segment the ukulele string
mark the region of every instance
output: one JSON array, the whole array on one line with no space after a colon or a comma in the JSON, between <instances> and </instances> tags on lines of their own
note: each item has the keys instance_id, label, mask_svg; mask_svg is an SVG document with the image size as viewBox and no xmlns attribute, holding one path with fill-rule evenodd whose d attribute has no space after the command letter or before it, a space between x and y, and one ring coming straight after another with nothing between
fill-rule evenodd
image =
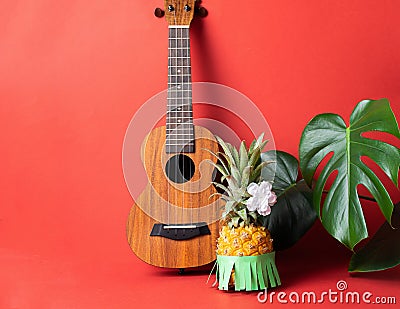
<instances>
[{"instance_id":1,"label":"ukulele string","mask_svg":"<svg viewBox=\"0 0 400 309\"><path fill-rule=\"evenodd\" d=\"M178 79L178 75L179 71L178 67L179 65L179 61L178 54L179 56L178 31L179 28L174 27L174 43L175 41L174 49L175 47L174 54L174 64L175 70L173 79L175 79L175 83ZM176 207L178 206L178 197L179 193L175 184L173 188L174 190L174 202L175 220L175 224L179 224L178 217L178 212ZM174 140L173 138L174 144L174 148L179 151L179 147L177 138L179 137L178 132L179 127L177 122L177 117L174 117ZM178 95L177 97L177 86L174 82L173 91L175 97L174 102L174 112L177 116ZM179 169L180 150L178 153L177 159L175 163L175 172L178 177ZM174 15L175 25L177 25L176 11L174 11Z\"/></svg>"},{"instance_id":2,"label":"ukulele string","mask_svg":"<svg viewBox=\"0 0 400 309\"><path fill-rule=\"evenodd\" d=\"M171 28L169 28L168 45L168 80L167 103L167 122L166 131L167 129L166 136L166 150L171 147L170 145L171 123L171 94L170 90L171 84L172 59L172 51L171 46L172 48L171 39ZM167 183L167 222L168 226L171 222L170 221L170 181L169 177L171 176L171 164L168 164L168 169L166 177Z\"/></svg>"},{"instance_id":3,"label":"ukulele string","mask_svg":"<svg viewBox=\"0 0 400 309\"><path fill-rule=\"evenodd\" d=\"M175 117L173 117L175 111L176 99L174 96L174 76L176 73L177 58L176 57L177 48L176 35L176 28L172 27L169 27L169 68L169 83L168 87L169 105L168 109L169 113L168 115L169 121L168 143L169 147L169 154L173 153L173 149L177 147L173 143L176 137L176 130ZM175 191L174 194L175 199L170 200L172 197L171 190L174 190L173 184L171 183L171 179L167 178L168 194L168 206L167 204L168 212L168 224L171 224L171 217L174 216L170 214L171 210L175 211L175 206L174 208L176 198ZM168 173L170 177L172 177L173 169L176 169L176 165L173 159L169 164L168 169ZM174 11L175 25L176 23L176 16ZM169 159L171 159L172 155L168 155Z\"/></svg>"},{"instance_id":4,"label":"ukulele string","mask_svg":"<svg viewBox=\"0 0 400 309\"><path fill-rule=\"evenodd\" d=\"M186 49L187 65L186 69L188 74L188 79L187 90L186 92L188 95L187 105L186 110L188 114L192 116L189 111L191 110L192 98L192 88L191 71L190 73L191 67L190 42L190 28L188 28L187 31L187 44ZM195 149L194 146L193 133L194 135L193 129L194 131L193 122L192 124L193 118L191 117L188 118L189 136L189 144L190 146L192 142L193 144L193 149ZM191 183L189 183L190 189L189 195L190 215L190 220L191 226L193 223L193 202L192 187ZM192 170L192 166L190 163L189 167L190 167L189 175L193 176Z\"/></svg>"},{"instance_id":5,"label":"ukulele string","mask_svg":"<svg viewBox=\"0 0 400 309\"><path fill-rule=\"evenodd\" d=\"M182 135L179 136L181 139L179 140L181 149L183 154L185 152L186 140L185 142L186 136L186 126L183 118L184 100L185 96L184 95L184 59L183 48L185 43L183 34L184 28L181 27L179 28L180 32L180 47L179 51L180 51L179 55L180 63L179 62L180 68L180 82L178 87L180 94L180 110L179 119L180 119L179 123L185 134L182 138ZM185 181L186 183L185 174L185 163L182 159L182 187L181 191L182 197L182 202L181 206L182 208L181 212L182 218L181 217L182 222L185 222L184 218L185 196Z\"/></svg>"}]
</instances>

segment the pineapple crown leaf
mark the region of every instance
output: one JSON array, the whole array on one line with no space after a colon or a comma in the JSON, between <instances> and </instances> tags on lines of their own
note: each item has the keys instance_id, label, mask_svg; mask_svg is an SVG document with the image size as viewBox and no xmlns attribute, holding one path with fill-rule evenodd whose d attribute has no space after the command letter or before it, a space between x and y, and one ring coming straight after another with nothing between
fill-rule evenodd
<instances>
[{"instance_id":1,"label":"pineapple crown leaf","mask_svg":"<svg viewBox=\"0 0 400 309\"><path fill-rule=\"evenodd\" d=\"M227 175L225 179L226 179L228 183L228 187L233 188L238 188L238 184L234 177L231 175Z\"/></svg>"},{"instance_id":2,"label":"pineapple crown leaf","mask_svg":"<svg viewBox=\"0 0 400 309\"><path fill-rule=\"evenodd\" d=\"M235 164L235 161L232 154L230 148L229 150L228 144L223 141L220 137L216 136L216 138L219 144L222 148L224 152L229 160L227 160L229 165L231 165L231 166Z\"/></svg>"},{"instance_id":3,"label":"pineapple crown leaf","mask_svg":"<svg viewBox=\"0 0 400 309\"><path fill-rule=\"evenodd\" d=\"M229 160L225 153L221 152L217 152L215 153L208 149L204 148L201 148L204 150L208 152L216 158L221 164L227 173L229 173L229 169L223 159L222 161L221 158L222 156L229 164ZM211 161L212 162L211 160L207 160L207 161Z\"/></svg>"},{"instance_id":4,"label":"pineapple crown leaf","mask_svg":"<svg viewBox=\"0 0 400 309\"><path fill-rule=\"evenodd\" d=\"M212 194L209 196L209 199L211 199L215 196L220 196L218 197L223 198L224 195L222 193L216 192Z\"/></svg>"},{"instance_id":5,"label":"pineapple crown leaf","mask_svg":"<svg viewBox=\"0 0 400 309\"><path fill-rule=\"evenodd\" d=\"M249 153L252 153L254 149L262 144L262 141L264 137L264 133L261 133L259 137L258 138L253 140L249 148ZM264 145L265 147L265 145L267 141L266 141ZM263 147L259 147L262 149L263 149Z\"/></svg>"},{"instance_id":6,"label":"pineapple crown leaf","mask_svg":"<svg viewBox=\"0 0 400 309\"><path fill-rule=\"evenodd\" d=\"M238 168L236 166L232 166L231 169L231 173L233 177L237 183L238 186L240 182L241 184L242 176L242 175Z\"/></svg>"},{"instance_id":7,"label":"pineapple crown leaf","mask_svg":"<svg viewBox=\"0 0 400 309\"><path fill-rule=\"evenodd\" d=\"M253 167L251 166L245 166L243 170L241 180L241 187L247 188L247 187L249 183L250 176L253 169Z\"/></svg>"},{"instance_id":8,"label":"pineapple crown leaf","mask_svg":"<svg viewBox=\"0 0 400 309\"><path fill-rule=\"evenodd\" d=\"M240 145L239 154L241 155L239 156L240 160L239 169L243 171L246 166L248 166L248 153L246 148L245 143L243 140Z\"/></svg>"},{"instance_id":9,"label":"pineapple crown leaf","mask_svg":"<svg viewBox=\"0 0 400 309\"><path fill-rule=\"evenodd\" d=\"M230 228L237 227L239 224L240 217L238 216L234 216L236 217L232 217L229 223L228 224L228 225Z\"/></svg>"},{"instance_id":10,"label":"pineapple crown leaf","mask_svg":"<svg viewBox=\"0 0 400 309\"><path fill-rule=\"evenodd\" d=\"M237 212L237 213L242 220L246 222L248 218L247 217L247 213L246 209L242 209L238 211Z\"/></svg>"},{"instance_id":11,"label":"pineapple crown leaf","mask_svg":"<svg viewBox=\"0 0 400 309\"><path fill-rule=\"evenodd\" d=\"M206 161L216 168L222 175L226 177L227 176L230 174L228 170L222 165L214 162L208 159Z\"/></svg>"},{"instance_id":12,"label":"pineapple crown leaf","mask_svg":"<svg viewBox=\"0 0 400 309\"><path fill-rule=\"evenodd\" d=\"M233 195L230 189L222 184L217 182L212 182L212 184L216 186L216 187L221 189L229 195L227 196L233 196Z\"/></svg>"},{"instance_id":13,"label":"pineapple crown leaf","mask_svg":"<svg viewBox=\"0 0 400 309\"><path fill-rule=\"evenodd\" d=\"M261 175L262 169L266 166L272 162L268 162L264 161L258 165L252 174L249 180L249 183L254 182L259 182L261 179Z\"/></svg>"},{"instance_id":14,"label":"pineapple crown leaf","mask_svg":"<svg viewBox=\"0 0 400 309\"><path fill-rule=\"evenodd\" d=\"M260 148L256 147L249 160L248 164L254 166L258 163L261 157L261 152Z\"/></svg>"},{"instance_id":15,"label":"pineapple crown leaf","mask_svg":"<svg viewBox=\"0 0 400 309\"><path fill-rule=\"evenodd\" d=\"M227 144L227 145L231 152L235 163L234 165L237 167L241 166L240 165L240 161L239 154L236 148L232 145L228 143Z\"/></svg>"},{"instance_id":16,"label":"pineapple crown leaf","mask_svg":"<svg viewBox=\"0 0 400 309\"><path fill-rule=\"evenodd\" d=\"M231 201L227 201L225 205L225 212L227 213L231 212L233 208L235 205L235 201L229 200Z\"/></svg>"}]
</instances>

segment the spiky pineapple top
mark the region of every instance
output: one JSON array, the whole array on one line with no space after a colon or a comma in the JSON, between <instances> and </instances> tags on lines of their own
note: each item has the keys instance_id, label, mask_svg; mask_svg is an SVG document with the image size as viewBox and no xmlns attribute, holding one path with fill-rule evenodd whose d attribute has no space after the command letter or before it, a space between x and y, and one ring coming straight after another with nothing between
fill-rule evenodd
<instances>
[{"instance_id":1,"label":"spiky pineapple top","mask_svg":"<svg viewBox=\"0 0 400 309\"><path fill-rule=\"evenodd\" d=\"M212 163L222 175L220 182L215 182L214 185L225 192L220 197L226 201L225 210L222 215L222 219L230 228L237 227L243 222L246 227L252 224L259 224L258 219L260 214L255 209L251 210L246 206L247 203L252 196L247 189L251 183L258 184L262 181L261 170L267 165L272 162L263 162L261 159L261 153L268 141L263 141L263 134L252 142L249 148L247 148L245 142L242 141L238 150L230 144L223 141L220 137L216 137L221 147L223 152L219 152L215 155L218 159L218 163Z\"/></svg>"}]
</instances>

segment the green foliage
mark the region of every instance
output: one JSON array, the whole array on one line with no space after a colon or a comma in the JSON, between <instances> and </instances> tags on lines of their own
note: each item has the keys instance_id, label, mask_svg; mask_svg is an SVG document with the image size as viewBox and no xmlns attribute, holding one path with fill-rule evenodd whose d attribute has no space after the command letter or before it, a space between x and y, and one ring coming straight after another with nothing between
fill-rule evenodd
<instances>
[{"instance_id":1,"label":"green foliage","mask_svg":"<svg viewBox=\"0 0 400 309\"><path fill-rule=\"evenodd\" d=\"M273 189L278 197L277 202L271 209L271 214L263 218L263 224L270 232L274 241L274 246L275 250L283 250L293 245L308 231L315 221L316 214L312 206L312 191L306 184L303 179L297 181L299 164L296 158L286 152L280 151L268 151L261 155L262 161L272 161L275 157L275 162L264 168L262 172L262 178L273 183Z\"/></svg>"},{"instance_id":2,"label":"green foliage","mask_svg":"<svg viewBox=\"0 0 400 309\"><path fill-rule=\"evenodd\" d=\"M390 225L388 222L384 222L383 224L369 242L352 256L348 270L351 272L366 272L383 270L400 265L400 248L399 244L400 238L400 202L395 207Z\"/></svg>"},{"instance_id":3,"label":"green foliage","mask_svg":"<svg viewBox=\"0 0 400 309\"><path fill-rule=\"evenodd\" d=\"M387 191L378 176L360 159L364 156L369 157L380 167L394 184L398 185L398 174L400 162L400 149L394 146L379 140L364 137L363 133L373 131L385 132L399 138L400 134L396 119L386 98L379 100L366 100L359 103L351 114L350 123L348 127L340 116L335 114L321 114L312 119L303 131L300 144L300 166L305 180L310 186L318 166L327 156L332 155L317 178L314 187L313 205L326 230L334 237L351 249L359 242L368 236L366 224L357 191L357 186L361 184L367 188L376 200L385 218L389 223L393 209L393 204ZM337 176L330 187L322 206L322 195L329 176L336 172Z\"/></svg>"}]
</instances>

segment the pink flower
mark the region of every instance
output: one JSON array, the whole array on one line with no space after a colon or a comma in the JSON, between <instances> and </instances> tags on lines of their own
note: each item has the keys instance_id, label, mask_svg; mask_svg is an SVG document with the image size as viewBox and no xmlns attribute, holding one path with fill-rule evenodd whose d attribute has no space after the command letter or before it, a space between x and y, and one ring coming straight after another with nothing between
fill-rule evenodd
<instances>
[{"instance_id":1,"label":"pink flower","mask_svg":"<svg viewBox=\"0 0 400 309\"><path fill-rule=\"evenodd\" d=\"M260 206L257 210L257 211L260 215L265 216L269 215L271 212L271 208L268 204L264 204Z\"/></svg>"},{"instance_id":2,"label":"pink flower","mask_svg":"<svg viewBox=\"0 0 400 309\"><path fill-rule=\"evenodd\" d=\"M275 193L272 191L271 190L271 195L269 196L268 201L269 206L273 206L277 201L277 197Z\"/></svg>"}]
</instances>

